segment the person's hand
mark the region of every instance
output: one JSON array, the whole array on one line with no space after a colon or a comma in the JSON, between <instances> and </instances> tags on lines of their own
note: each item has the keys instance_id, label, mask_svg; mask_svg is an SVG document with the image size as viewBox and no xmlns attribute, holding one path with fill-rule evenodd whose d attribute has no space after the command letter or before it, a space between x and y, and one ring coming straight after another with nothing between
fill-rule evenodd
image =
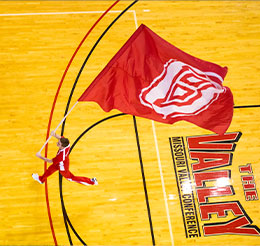
<instances>
[{"instance_id":1,"label":"person's hand","mask_svg":"<svg viewBox=\"0 0 260 246\"><path fill-rule=\"evenodd\" d=\"M36 155L39 159L41 156L40 152L37 152Z\"/></svg>"},{"instance_id":2,"label":"person's hand","mask_svg":"<svg viewBox=\"0 0 260 246\"><path fill-rule=\"evenodd\" d=\"M54 131L52 131L50 135L55 137L56 135Z\"/></svg>"}]
</instances>

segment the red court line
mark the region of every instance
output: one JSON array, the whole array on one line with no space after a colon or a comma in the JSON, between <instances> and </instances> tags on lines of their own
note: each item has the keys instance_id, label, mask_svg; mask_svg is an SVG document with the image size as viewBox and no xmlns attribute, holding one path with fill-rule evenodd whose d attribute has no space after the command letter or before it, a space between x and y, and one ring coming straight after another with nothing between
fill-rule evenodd
<instances>
[{"instance_id":1,"label":"red court line","mask_svg":"<svg viewBox=\"0 0 260 246\"><path fill-rule=\"evenodd\" d=\"M64 80L69 68L70 67L72 62L78 51L84 42L85 40L94 28L99 22L120 0L118 0L112 4L99 18L90 29L80 43L75 51L68 64L64 72L61 80L59 85L53 102L51 111L48 124L46 136L46 142L49 137L50 129L53 116L54 110L59 93ZM45 183L45 192L46 202L49 220L53 238L54 242L56 246L58 245L53 225L50 209L48 194L48 189L47 180ZM45 157L47 157L48 149L48 142L45 147ZM44 171L46 171L47 167L47 162L44 162Z\"/></svg>"}]
</instances>

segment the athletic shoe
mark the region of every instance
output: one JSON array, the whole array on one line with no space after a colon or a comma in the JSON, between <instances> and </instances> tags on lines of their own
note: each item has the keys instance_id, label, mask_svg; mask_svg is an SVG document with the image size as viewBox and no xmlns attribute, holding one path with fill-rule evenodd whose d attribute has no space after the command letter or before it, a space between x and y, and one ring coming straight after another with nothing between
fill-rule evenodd
<instances>
[{"instance_id":1,"label":"athletic shoe","mask_svg":"<svg viewBox=\"0 0 260 246\"><path fill-rule=\"evenodd\" d=\"M32 178L41 184L44 184L40 181L39 177L40 176L36 173L34 174L32 174Z\"/></svg>"},{"instance_id":2,"label":"athletic shoe","mask_svg":"<svg viewBox=\"0 0 260 246\"><path fill-rule=\"evenodd\" d=\"M98 185L98 181L97 181L96 177L95 177L90 180L95 183L94 184L94 185Z\"/></svg>"}]
</instances>

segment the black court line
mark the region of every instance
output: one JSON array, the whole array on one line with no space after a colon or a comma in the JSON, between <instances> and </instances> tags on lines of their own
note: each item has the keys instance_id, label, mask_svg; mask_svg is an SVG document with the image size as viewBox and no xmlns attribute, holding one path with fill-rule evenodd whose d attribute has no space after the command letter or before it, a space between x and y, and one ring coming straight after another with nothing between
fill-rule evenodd
<instances>
[{"instance_id":1,"label":"black court line","mask_svg":"<svg viewBox=\"0 0 260 246\"><path fill-rule=\"evenodd\" d=\"M153 245L155 245L155 241L154 236L153 227L151 215L149 202L147 189L146 184L145 176L144 171L142 157L140 145L138 131L137 127L136 118L137 117L133 116L134 125L136 137L137 144L139 157L140 164L142 176L143 182L144 191L146 200L147 209L149 221L150 227L150 229L152 240Z\"/></svg>"},{"instance_id":2,"label":"black court line","mask_svg":"<svg viewBox=\"0 0 260 246\"><path fill-rule=\"evenodd\" d=\"M242 106L234 106L234 108L251 108L260 107L260 105L246 105Z\"/></svg>"},{"instance_id":3,"label":"black court line","mask_svg":"<svg viewBox=\"0 0 260 246\"><path fill-rule=\"evenodd\" d=\"M83 132L81 134L74 142L71 146L70 153L71 153L73 149L81 138L90 130L101 123L107 120L120 116L126 115L125 113L122 113L114 115L104 118L101 120L95 123L89 127Z\"/></svg>"}]
</instances>

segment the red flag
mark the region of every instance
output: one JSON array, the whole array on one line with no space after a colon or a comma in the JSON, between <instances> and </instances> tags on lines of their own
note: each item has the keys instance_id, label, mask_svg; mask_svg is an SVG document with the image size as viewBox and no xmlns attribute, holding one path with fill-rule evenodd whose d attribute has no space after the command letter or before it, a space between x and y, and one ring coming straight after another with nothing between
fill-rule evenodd
<instances>
[{"instance_id":1,"label":"red flag","mask_svg":"<svg viewBox=\"0 0 260 246\"><path fill-rule=\"evenodd\" d=\"M219 65L196 58L182 51L169 43L157 35L144 25L141 25L111 60L81 96L78 101L95 101L107 112L113 109L117 109L124 113L147 118L157 121L170 124L182 120L191 122L203 128L222 134L227 130L231 122L233 114L233 97L229 88L221 86L228 69Z\"/></svg>"}]
</instances>

